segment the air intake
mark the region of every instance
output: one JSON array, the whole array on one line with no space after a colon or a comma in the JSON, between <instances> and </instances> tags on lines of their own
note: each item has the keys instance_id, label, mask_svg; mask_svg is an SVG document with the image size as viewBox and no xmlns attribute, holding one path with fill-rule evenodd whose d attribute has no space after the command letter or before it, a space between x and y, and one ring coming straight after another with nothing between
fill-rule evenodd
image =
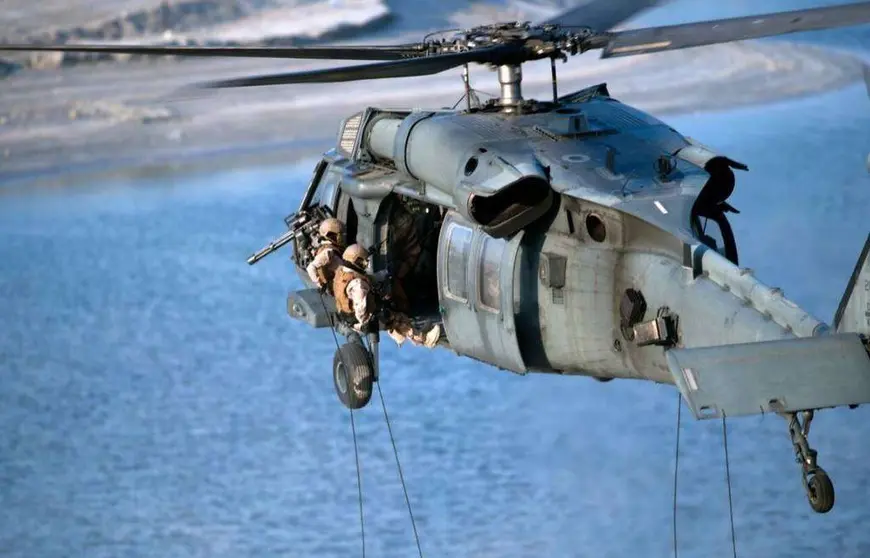
<instances>
[{"instance_id":1,"label":"air intake","mask_svg":"<svg viewBox=\"0 0 870 558\"><path fill-rule=\"evenodd\" d=\"M339 151L349 158L353 156L356 150L357 144L363 113L360 112L350 117L343 122L340 129L338 148Z\"/></svg>"}]
</instances>

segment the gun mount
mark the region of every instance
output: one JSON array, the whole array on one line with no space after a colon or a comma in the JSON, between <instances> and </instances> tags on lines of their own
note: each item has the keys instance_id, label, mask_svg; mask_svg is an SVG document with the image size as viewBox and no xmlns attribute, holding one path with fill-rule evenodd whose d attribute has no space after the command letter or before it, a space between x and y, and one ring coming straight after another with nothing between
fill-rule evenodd
<instances>
[{"instance_id":1,"label":"gun mount","mask_svg":"<svg viewBox=\"0 0 870 558\"><path fill-rule=\"evenodd\" d=\"M284 220L288 228L286 232L249 257L246 263L253 265L270 254L278 250L295 239L297 249L297 253L305 257L310 257L311 247L310 239L317 235L317 229L320 223L331 216L330 212L322 206L319 205L288 215ZM307 261L299 261L299 265L307 265Z\"/></svg>"}]
</instances>

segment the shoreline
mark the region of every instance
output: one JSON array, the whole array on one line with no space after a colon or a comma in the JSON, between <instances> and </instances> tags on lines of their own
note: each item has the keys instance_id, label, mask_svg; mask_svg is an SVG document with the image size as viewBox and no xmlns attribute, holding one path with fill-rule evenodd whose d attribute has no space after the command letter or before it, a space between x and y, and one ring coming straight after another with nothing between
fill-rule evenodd
<instances>
[{"instance_id":1,"label":"shoreline","mask_svg":"<svg viewBox=\"0 0 870 558\"><path fill-rule=\"evenodd\" d=\"M90 0L94 5L87 9L66 7L61 0L43 0L40 8L34 9L29 0L7 0L7 29L0 42L44 44L105 43L175 46L300 46L359 37L386 27L395 17L384 0L342 0L337 4L330 0ZM99 64L123 64L143 57L124 54L57 52L0 52L0 78L27 69L52 69ZM52 25L44 25L43 20L54 21Z\"/></svg>"},{"instance_id":2,"label":"shoreline","mask_svg":"<svg viewBox=\"0 0 870 558\"><path fill-rule=\"evenodd\" d=\"M25 70L3 80L4 95L0 100L0 187L13 183L62 180L71 173L117 172L207 164L210 159L227 165L257 159L272 159L289 164L318 155L333 144L340 120L367 106L443 107L452 105L462 95L460 68L428 77L316 85L250 88L181 96L177 91L192 82L221 77L329 66L315 61L185 60L138 61L50 70ZM560 95L605 81L614 97L658 117L763 104L843 88L862 79L862 60L856 56L802 44L751 41L620 59L603 60L583 54L557 66ZM545 99L550 97L549 63L534 63L524 67L524 97ZM491 92L498 89L494 74L483 67L471 67L472 86Z\"/></svg>"}]
</instances>

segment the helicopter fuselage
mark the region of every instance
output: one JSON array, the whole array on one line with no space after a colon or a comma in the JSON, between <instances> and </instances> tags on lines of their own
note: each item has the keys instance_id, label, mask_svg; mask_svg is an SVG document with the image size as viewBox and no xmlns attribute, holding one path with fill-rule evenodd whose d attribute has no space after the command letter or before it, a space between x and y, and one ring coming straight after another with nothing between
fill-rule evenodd
<instances>
[{"instance_id":1,"label":"helicopter fuselage","mask_svg":"<svg viewBox=\"0 0 870 558\"><path fill-rule=\"evenodd\" d=\"M592 376L599 379L630 378L675 383L663 347L692 348L816 336L830 328L738 266L736 243L724 213L734 210L725 202L735 183L732 168L747 168L688 139L660 120L611 98L602 84L564 97L560 102L526 114L473 111L405 111L370 109L345 121L337 148L326 154L302 206L324 203L348 226L348 238L375 248L372 272L382 271L398 255L390 253L390 215L393 205L410 199L444 215L437 227L437 246L428 269L436 271L437 319L442 322L449 347L457 353L515 372L543 372ZM299 276L308 284L307 275L300 265Z\"/></svg>"},{"instance_id":2,"label":"helicopter fuselage","mask_svg":"<svg viewBox=\"0 0 870 558\"><path fill-rule=\"evenodd\" d=\"M829 326L742 268L727 213L740 213L727 202L736 184L734 171L749 168L684 136L660 120L611 98L604 83L547 103L526 101L506 107L494 105L477 110L388 110L371 108L350 117L341 126L338 145L319 162L301 205L281 241L312 228L312 216L327 210L345 224L347 241L370 247L372 272L375 276L408 259L406 235L422 239L414 271L402 279L414 320L443 327L442 344L462 356L520 374L535 372L588 376L604 382L620 377L674 385L697 420L771 413L785 417L807 497L813 510L824 514L834 506L833 485L807 441L814 410L870 403L870 235ZM340 400L353 410L366 406L378 377L378 334L367 333L367 345L334 314L334 305L319 295L303 269L312 243L304 238L293 247L299 275L309 288L288 295L288 314L315 327L335 327L349 339L333 357L333 378ZM410 214L417 234L407 235Z\"/></svg>"}]
</instances>

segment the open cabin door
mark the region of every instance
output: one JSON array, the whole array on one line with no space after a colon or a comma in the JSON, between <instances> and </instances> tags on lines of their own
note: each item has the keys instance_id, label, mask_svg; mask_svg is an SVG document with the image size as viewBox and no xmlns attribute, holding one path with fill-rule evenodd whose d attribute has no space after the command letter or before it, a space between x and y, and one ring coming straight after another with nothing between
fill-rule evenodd
<instances>
[{"instance_id":1,"label":"open cabin door","mask_svg":"<svg viewBox=\"0 0 870 558\"><path fill-rule=\"evenodd\" d=\"M461 354L516 372L525 372L526 368L520 352L514 319L514 304L515 268L523 234L522 230L510 239L496 239L485 234L479 228L473 227L459 215L451 211L445 218L439 237L438 250L438 273L439 299L442 310L443 324L452 349Z\"/></svg>"}]
</instances>

